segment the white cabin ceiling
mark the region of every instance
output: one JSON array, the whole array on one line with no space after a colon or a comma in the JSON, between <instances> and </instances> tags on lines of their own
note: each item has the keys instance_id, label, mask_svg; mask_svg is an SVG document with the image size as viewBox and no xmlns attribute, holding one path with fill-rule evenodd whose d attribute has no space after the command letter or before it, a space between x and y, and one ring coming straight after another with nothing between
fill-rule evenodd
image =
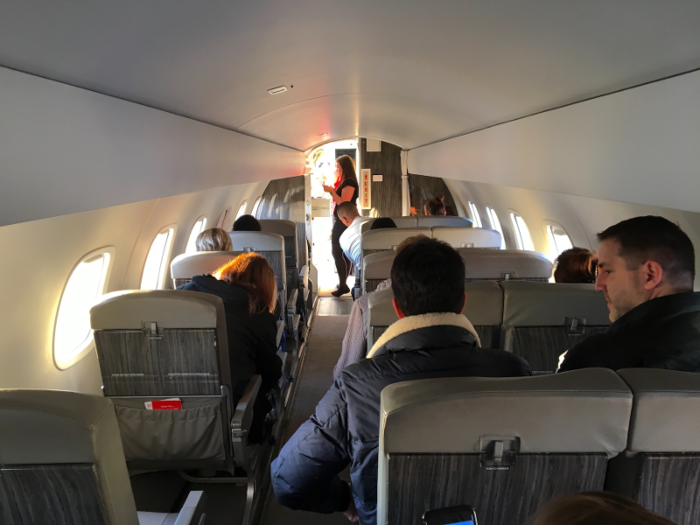
<instances>
[{"instance_id":1,"label":"white cabin ceiling","mask_svg":"<svg viewBox=\"0 0 700 525\"><path fill-rule=\"evenodd\" d=\"M235 1L174 2L166 0L97 2L38 0L1 0L0 5L0 65L151 106L303 150L330 139L358 136L379 138L407 149L545 110L700 67L700 3L696 0L665 2L654 0L604 0L416 1L398 0L333 2L313 0L251 2ZM280 85L295 86L284 94L272 96L266 90Z\"/></svg>"}]
</instances>

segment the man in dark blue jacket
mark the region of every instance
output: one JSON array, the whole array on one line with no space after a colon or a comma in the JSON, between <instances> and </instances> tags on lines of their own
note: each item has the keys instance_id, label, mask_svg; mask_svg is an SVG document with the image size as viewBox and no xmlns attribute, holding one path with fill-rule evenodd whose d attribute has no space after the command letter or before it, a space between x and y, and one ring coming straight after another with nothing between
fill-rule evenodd
<instances>
[{"instance_id":1,"label":"man in dark blue jacket","mask_svg":"<svg viewBox=\"0 0 700 525\"><path fill-rule=\"evenodd\" d=\"M512 354L498 350L482 349L472 324L462 314L466 299L464 292L465 266L459 254L447 244L422 236L405 240L399 247L391 272L394 306L399 318L377 341L365 359L344 369L317 407L314 415L302 425L287 443L271 466L273 489L279 502L288 507L324 513L344 512L350 520L372 525L376 524L380 392L386 386L396 382L430 378L466 376L505 377L529 375L528 364ZM337 476L350 464L351 487Z\"/></svg>"}]
</instances>

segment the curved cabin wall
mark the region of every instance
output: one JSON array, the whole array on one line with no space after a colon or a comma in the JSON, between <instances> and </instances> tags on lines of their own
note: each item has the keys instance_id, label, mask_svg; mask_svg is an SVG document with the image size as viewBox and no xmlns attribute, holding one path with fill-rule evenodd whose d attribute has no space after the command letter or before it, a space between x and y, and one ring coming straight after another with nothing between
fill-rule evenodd
<instances>
[{"instance_id":1,"label":"curved cabin wall","mask_svg":"<svg viewBox=\"0 0 700 525\"><path fill-rule=\"evenodd\" d=\"M63 389L92 393L100 393L101 380L95 350L75 365L61 372L53 363L53 332L58 304L66 282L74 266L82 256L99 247L113 246L115 251L107 291L138 288L147 253L154 238L163 227L177 224L171 258L183 252L195 221L204 214L207 218L207 228L215 225L223 209L230 207L233 215L245 199L250 209L256 196L262 192L267 182L262 182L219 189L119 206L8 226L0 227L0 246L4 255L0 259L0 273L4 278L0 300L0 388L40 388ZM168 276L165 288L173 287ZM231 228L231 216L226 227Z\"/></svg>"}]
</instances>

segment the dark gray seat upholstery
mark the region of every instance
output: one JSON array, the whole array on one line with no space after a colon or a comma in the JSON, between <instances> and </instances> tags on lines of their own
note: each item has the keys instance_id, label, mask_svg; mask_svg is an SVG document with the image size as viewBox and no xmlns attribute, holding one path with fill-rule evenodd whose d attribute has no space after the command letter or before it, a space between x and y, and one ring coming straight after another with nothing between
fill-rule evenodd
<instances>
[{"instance_id":1,"label":"dark gray seat upholstery","mask_svg":"<svg viewBox=\"0 0 700 525\"><path fill-rule=\"evenodd\" d=\"M213 469L233 474L237 466L246 473L246 477L230 477L226 481L249 483L244 522L250 519L256 479L255 453L259 447L247 443L253 415L253 406L261 384L261 376L253 376L238 403L234 406L228 354L229 350L223 302L219 297L204 293L184 291L122 291L106 295L90 312L105 394L114 403L127 462L131 469ZM148 410L145 402L177 398L182 404L182 410Z\"/></svg>"},{"instance_id":2,"label":"dark gray seat upholstery","mask_svg":"<svg viewBox=\"0 0 700 525\"><path fill-rule=\"evenodd\" d=\"M700 513L700 374L658 369L626 369L617 371L635 395L626 450L610 463L606 485L607 489L622 493L636 500L643 506L668 518L679 525L697 524Z\"/></svg>"},{"instance_id":3,"label":"dark gray seat upholstery","mask_svg":"<svg viewBox=\"0 0 700 525\"><path fill-rule=\"evenodd\" d=\"M467 297L464 314L472 323L480 338L482 347L487 348L497 347L499 331L503 313L503 292L496 282L480 282L468 283L464 286ZM370 296L369 301L367 328L367 339L368 349L372 348L373 342L378 340L387 328L398 319L392 304L393 294L392 289L373 292Z\"/></svg>"},{"instance_id":4,"label":"dark gray seat upholstery","mask_svg":"<svg viewBox=\"0 0 700 525\"><path fill-rule=\"evenodd\" d=\"M542 282L548 282L552 272L552 263L542 253L518 250L498 250L487 248L458 248L458 252L465 263L466 281L491 280L497 281L508 280L524 280Z\"/></svg>"},{"instance_id":5,"label":"dark gray seat upholstery","mask_svg":"<svg viewBox=\"0 0 700 525\"><path fill-rule=\"evenodd\" d=\"M182 254L175 257L171 263L171 277L175 288L191 281L192 277L197 275L210 274L239 255L243 253L242 251L209 251L186 254Z\"/></svg>"},{"instance_id":6,"label":"dark gray seat upholstery","mask_svg":"<svg viewBox=\"0 0 700 525\"><path fill-rule=\"evenodd\" d=\"M285 238L281 235L272 233L239 231L228 232L232 240L233 250L245 252L256 252L265 258L273 269L277 278L278 292L281 304L285 305L284 319L288 335L296 338L298 336L301 317L297 312L296 306L299 294L296 284L288 287L287 280Z\"/></svg>"},{"instance_id":7,"label":"dark gray seat upholstery","mask_svg":"<svg viewBox=\"0 0 700 525\"><path fill-rule=\"evenodd\" d=\"M625 448L629 418L632 408L632 393L618 375L608 369L588 369L547 376L520 378L448 378L396 383L385 388L381 393L378 496L378 524L420 525L422 513L429 509L468 504L475 508L481 525L522 525L537 508L556 496L603 488L607 462Z\"/></svg>"},{"instance_id":8,"label":"dark gray seat upholstery","mask_svg":"<svg viewBox=\"0 0 700 525\"><path fill-rule=\"evenodd\" d=\"M203 510L202 492L191 492L180 514L137 513L121 442L118 424L112 403L103 397L63 391L18 389L14 390L0 390L0 506L0 523L7 524L104 525L129 525L163 523L183 525L200 523Z\"/></svg>"},{"instance_id":9,"label":"dark gray seat upholstery","mask_svg":"<svg viewBox=\"0 0 700 525\"><path fill-rule=\"evenodd\" d=\"M610 324L609 313L604 296L588 284L558 284L518 281L502 281L500 285L504 292L504 303L501 348L519 355L529 362L533 374L555 373L558 365L558 359L561 354L591 335L602 331Z\"/></svg>"}]
</instances>

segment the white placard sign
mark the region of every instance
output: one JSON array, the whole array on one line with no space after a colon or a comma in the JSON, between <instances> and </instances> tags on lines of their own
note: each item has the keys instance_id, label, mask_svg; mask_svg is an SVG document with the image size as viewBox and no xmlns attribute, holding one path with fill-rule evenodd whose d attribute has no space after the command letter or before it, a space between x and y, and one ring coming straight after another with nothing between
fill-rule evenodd
<instances>
[{"instance_id":1,"label":"white placard sign","mask_svg":"<svg viewBox=\"0 0 700 525\"><path fill-rule=\"evenodd\" d=\"M371 208L371 169L361 169L360 188L360 208L365 209Z\"/></svg>"}]
</instances>

